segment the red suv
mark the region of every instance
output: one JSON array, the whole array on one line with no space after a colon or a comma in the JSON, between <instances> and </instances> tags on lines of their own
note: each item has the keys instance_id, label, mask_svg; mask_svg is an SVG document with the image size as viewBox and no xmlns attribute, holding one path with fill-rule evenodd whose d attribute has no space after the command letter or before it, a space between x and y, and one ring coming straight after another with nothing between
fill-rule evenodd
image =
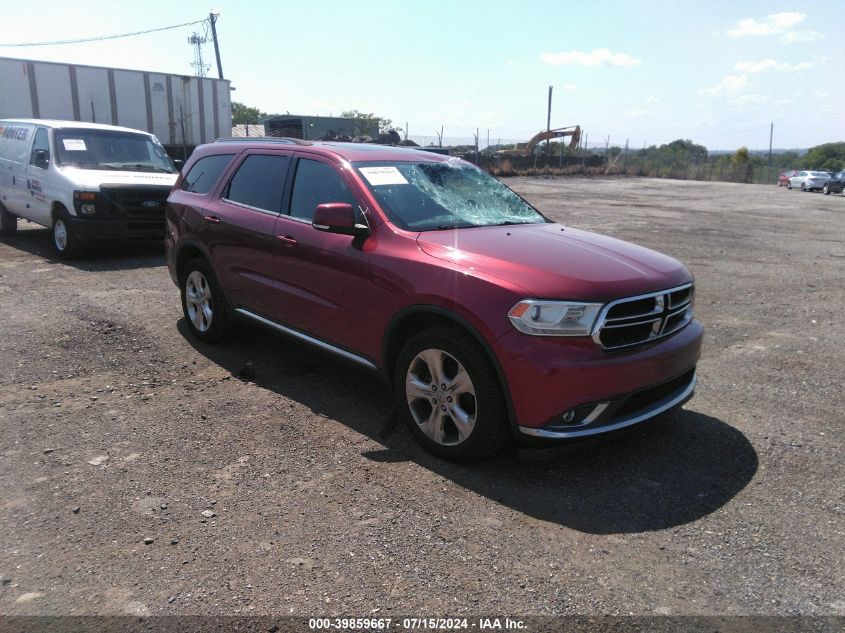
<instances>
[{"instance_id":1,"label":"red suv","mask_svg":"<svg viewBox=\"0 0 845 633\"><path fill-rule=\"evenodd\" d=\"M395 403L417 440L433 453L452 460L478 459L495 453L511 436L538 443L597 435L637 424L684 403L692 396L703 328L693 317L693 280L684 266L672 258L629 243L553 223L507 187L467 162L416 149L287 139L244 139L201 145L186 164L168 200L166 248L170 272L181 291L184 315L195 337L213 343L228 337L236 320L252 321L383 375L395 393Z\"/></svg>"}]
</instances>

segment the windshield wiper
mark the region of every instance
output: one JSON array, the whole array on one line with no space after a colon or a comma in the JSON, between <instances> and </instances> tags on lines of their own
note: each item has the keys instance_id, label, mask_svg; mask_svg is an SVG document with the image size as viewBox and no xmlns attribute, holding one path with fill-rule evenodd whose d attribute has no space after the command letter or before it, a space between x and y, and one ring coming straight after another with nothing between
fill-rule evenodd
<instances>
[{"instance_id":1,"label":"windshield wiper","mask_svg":"<svg viewBox=\"0 0 845 633\"><path fill-rule=\"evenodd\" d=\"M120 168L110 164L105 163L89 162L73 162L66 164L69 166L84 168L100 169L105 170L119 170Z\"/></svg>"},{"instance_id":2,"label":"windshield wiper","mask_svg":"<svg viewBox=\"0 0 845 633\"><path fill-rule=\"evenodd\" d=\"M155 171L159 173L173 173L173 172L158 166L135 163L121 163L118 168L121 169L125 169L131 167L138 168L144 170L151 170Z\"/></svg>"},{"instance_id":3,"label":"windshield wiper","mask_svg":"<svg viewBox=\"0 0 845 633\"><path fill-rule=\"evenodd\" d=\"M461 224L453 223L451 224L443 224L437 225L432 229L426 229L429 230L446 230L453 229L472 228L478 225L463 223L465 224Z\"/></svg>"}]
</instances>

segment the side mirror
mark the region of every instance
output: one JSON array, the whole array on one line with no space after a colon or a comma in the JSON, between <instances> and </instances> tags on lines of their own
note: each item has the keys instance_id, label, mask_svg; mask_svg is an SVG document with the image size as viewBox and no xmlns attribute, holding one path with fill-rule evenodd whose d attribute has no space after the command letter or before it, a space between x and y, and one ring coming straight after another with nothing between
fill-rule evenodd
<instances>
[{"instance_id":1,"label":"side mirror","mask_svg":"<svg viewBox=\"0 0 845 633\"><path fill-rule=\"evenodd\" d=\"M49 155L48 151L44 150L35 150L32 155L32 164L43 169L47 169L49 165Z\"/></svg>"},{"instance_id":2,"label":"side mirror","mask_svg":"<svg viewBox=\"0 0 845 633\"><path fill-rule=\"evenodd\" d=\"M355 211L352 205L347 203L323 203L316 207L311 225L317 230L344 235L359 236L367 235L369 231L368 226L355 223Z\"/></svg>"}]
</instances>

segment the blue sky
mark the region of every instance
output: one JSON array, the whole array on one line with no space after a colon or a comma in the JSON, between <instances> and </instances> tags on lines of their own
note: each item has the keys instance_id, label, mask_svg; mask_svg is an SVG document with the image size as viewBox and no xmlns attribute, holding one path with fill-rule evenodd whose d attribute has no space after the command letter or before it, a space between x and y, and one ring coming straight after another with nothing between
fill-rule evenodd
<instances>
[{"instance_id":1,"label":"blue sky","mask_svg":"<svg viewBox=\"0 0 845 633\"><path fill-rule=\"evenodd\" d=\"M524 139L546 126L547 86L554 86L552 126L580 124L593 142L623 144L627 138L634 148L686 137L712 148L768 147L769 122L774 122L774 147L806 147L825 142L845 140L845 82L841 71L845 33L845 2L703 2L609 1L577 2L434 0L377 1L239 2L220 0L216 5L224 73L236 88L232 98L267 111L331 115L352 107L409 124L410 134L432 136L443 124L446 137L470 137L478 126L483 139ZM75 38L139 30L202 19L210 10L209 2L72 2L0 0L3 22L0 44ZM192 51L186 39L197 26L99 43L21 48L0 46L0 56L38 59L191 74ZM205 48L206 61L214 63L211 45Z\"/></svg>"}]
</instances>

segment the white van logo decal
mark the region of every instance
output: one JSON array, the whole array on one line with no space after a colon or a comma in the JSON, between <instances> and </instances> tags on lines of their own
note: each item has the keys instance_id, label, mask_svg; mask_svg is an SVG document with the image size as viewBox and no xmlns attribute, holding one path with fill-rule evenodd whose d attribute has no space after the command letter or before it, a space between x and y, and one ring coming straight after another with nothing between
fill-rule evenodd
<instances>
[{"instance_id":1,"label":"white van logo decal","mask_svg":"<svg viewBox=\"0 0 845 633\"><path fill-rule=\"evenodd\" d=\"M157 207L159 206L159 202L154 200L143 201L143 206L146 207Z\"/></svg>"}]
</instances>

